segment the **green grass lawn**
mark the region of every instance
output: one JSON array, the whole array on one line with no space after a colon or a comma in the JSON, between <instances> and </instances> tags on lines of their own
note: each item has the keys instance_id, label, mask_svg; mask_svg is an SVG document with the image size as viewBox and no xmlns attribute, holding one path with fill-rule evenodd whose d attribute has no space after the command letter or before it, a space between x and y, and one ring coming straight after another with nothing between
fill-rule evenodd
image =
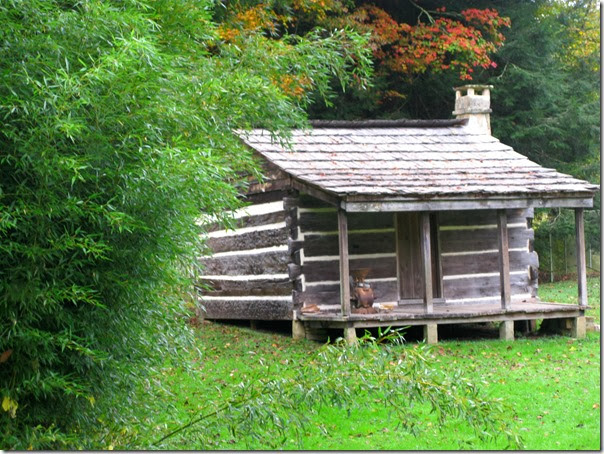
<instances>
[{"instance_id":1,"label":"green grass lawn","mask_svg":"<svg viewBox=\"0 0 604 454\"><path fill-rule=\"evenodd\" d=\"M416 437L398 429L396 417L381 406L380 396L372 395L359 396L359 407L347 410L326 406L311 418L299 439L288 435L278 440L233 437L218 421L214 421L212 432L200 436L194 427L180 432L158 445L152 445L165 434L214 409L211 402L221 402L229 397L240 383L258 374L266 378L292 375L321 345L311 341L293 341L289 335L218 323L203 323L197 331L199 351L191 353L191 367L188 372L181 366L167 365L142 392L144 396L139 419L119 429L104 425L104 439L99 447L121 449L151 448L172 449L269 449L277 444L281 449L383 450L504 449L506 444L504 439L481 441L468 426L453 419L441 427L425 406L419 406L414 415L421 431ZM559 336L537 336L518 338L514 343L495 340L446 340L430 348L428 355L433 367L446 372L459 369L488 396L503 399L510 408L508 416L515 431L521 435L526 450L600 450L600 333L589 332L586 339L580 340ZM539 292L544 301L575 302L576 284L569 282L541 285ZM599 280L591 277L588 284L592 315L599 321ZM417 348L417 343L395 347L402 350Z\"/></svg>"},{"instance_id":2,"label":"green grass lawn","mask_svg":"<svg viewBox=\"0 0 604 454\"><path fill-rule=\"evenodd\" d=\"M566 280L553 283L540 284L538 291L539 296L542 301L557 302L571 304L577 304L578 289L576 280ZM587 315L594 317L596 324L600 324L600 281L599 277L587 278L588 294L588 299L591 309L587 310Z\"/></svg>"}]
</instances>

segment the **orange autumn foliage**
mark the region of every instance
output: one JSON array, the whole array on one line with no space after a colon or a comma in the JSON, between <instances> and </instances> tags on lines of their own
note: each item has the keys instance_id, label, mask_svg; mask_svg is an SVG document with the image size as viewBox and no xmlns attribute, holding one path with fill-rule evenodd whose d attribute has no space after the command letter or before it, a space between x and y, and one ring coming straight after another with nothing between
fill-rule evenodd
<instances>
[{"instance_id":1,"label":"orange autumn foliage","mask_svg":"<svg viewBox=\"0 0 604 454\"><path fill-rule=\"evenodd\" d=\"M462 80L471 80L475 67L487 68L497 66L490 56L504 43L502 28L510 26L510 19L500 16L496 10L471 8L455 13L447 12L445 6L429 12L424 10L427 21L413 25L398 22L383 9L367 3L350 12L340 0L293 0L288 10L277 12L268 0L239 10L233 9L219 28L219 37L226 42L235 42L249 33L261 32L270 37L278 38L286 33L297 31L297 26L302 23L329 28L349 27L370 34L370 44L378 71L399 73L410 77L429 71L436 72L451 71L457 73ZM312 90L313 83L285 73L274 81L288 96L301 97L306 90Z\"/></svg>"},{"instance_id":2,"label":"orange autumn foliage","mask_svg":"<svg viewBox=\"0 0 604 454\"><path fill-rule=\"evenodd\" d=\"M356 25L356 28L371 33L371 43L375 59L389 71L411 75L430 71L437 72L449 70L458 72L461 80L472 80L471 74L476 67L488 68L497 66L489 56L503 44L504 38L500 28L510 26L510 20L499 16L496 10L488 9L481 10L473 8L462 11L453 18L449 15L437 17L445 12L445 7L440 8L431 15L428 23L420 22L416 25L396 22L385 10L372 5L366 5L358 9L346 19Z\"/></svg>"}]
</instances>

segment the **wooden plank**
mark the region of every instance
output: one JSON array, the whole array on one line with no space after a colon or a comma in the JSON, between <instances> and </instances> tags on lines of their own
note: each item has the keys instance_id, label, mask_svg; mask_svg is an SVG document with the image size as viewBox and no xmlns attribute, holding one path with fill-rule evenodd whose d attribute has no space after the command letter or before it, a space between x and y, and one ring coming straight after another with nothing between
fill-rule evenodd
<instances>
[{"instance_id":1,"label":"wooden plank","mask_svg":"<svg viewBox=\"0 0 604 454\"><path fill-rule=\"evenodd\" d=\"M401 253L399 241L399 234L400 230L399 223L399 217L398 213L394 213L393 216L394 221L396 238L395 245L395 251L397 263L396 266L396 272L397 282L396 297L397 295L396 301L401 301L401 282L403 278L403 274L401 272L401 267L399 263L400 261Z\"/></svg>"},{"instance_id":2,"label":"wooden plank","mask_svg":"<svg viewBox=\"0 0 604 454\"><path fill-rule=\"evenodd\" d=\"M342 316L349 316L351 312L350 295L349 259L348 242L348 237L347 216L345 211L341 207L338 211L338 228L339 258L340 284L340 288L341 310Z\"/></svg>"},{"instance_id":3,"label":"wooden plank","mask_svg":"<svg viewBox=\"0 0 604 454\"><path fill-rule=\"evenodd\" d=\"M431 231L432 266L433 286L433 296L436 298L440 298L443 294L442 279L443 275L441 255L441 245L439 227L440 218L439 213L430 213Z\"/></svg>"},{"instance_id":4,"label":"wooden plank","mask_svg":"<svg viewBox=\"0 0 604 454\"><path fill-rule=\"evenodd\" d=\"M291 180L291 188L292 188L310 195L333 206L338 206L341 200L335 195L331 193L325 191L321 189L317 186L314 186L305 182L292 177Z\"/></svg>"},{"instance_id":5,"label":"wooden plank","mask_svg":"<svg viewBox=\"0 0 604 454\"><path fill-rule=\"evenodd\" d=\"M443 273L445 276L482 273L499 272L499 255L498 251L494 251L486 253L461 255L452 256L448 255L442 256L442 261ZM538 257L535 252L521 251L509 251L510 271L518 271L526 269L529 266L538 266Z\"/></svg>"},{"instance_id":6,"label":"wooden plank","mask_svg":"<svg viewBox=\"0 0 604 454\"><path fill-rule=\"evenodd\" d=\"M491 250L498 248L497 237L497 229L454 230L440 230L440 239L442 248L441 253L448 253ZM509 248L527 248L529 241L534 238L534 232L525 228L510 228L508 231Z\"/></svg>"},{"instance_id":7,"label":"wooden plank","mask_svg":"<svg viewBox=\"0 0 604 454\"><path fill-rule=\"evenodd\" d=\"M406 299L423 298L421 267L420 232L419 218L417 213L397 213L397 236L396 234L398 271L400 287L400 299Z\"/></svg>"},{"instance_id":8,"label":"wooden plank","mask_svg":"<svg viewBox=\"0 0 604 454\"><path fill-rule=\"evenodd\" d=\"M294 240L290 238L289 238L287 242L288 250L288 254L292 256L300 250L304 245L304 241L302 240Z\"/></svg>"},{"instance_id":9,"label":"wooden plank","mask_svg":"<svg viewBox=\"0 0 604 454\"><path fill-rule=\"evenodd\" d=\"M383 253L395 253L395 233L392 231L383 232L353 233L348 235L349 241L349 253L356 255ZM304 244L304 255L307 257L333 255L338 255L338 236L335 234L328 234L322 235L306 234Z\"/></svg>"},{"instance_id":10,"label":"wooden plank","mask_svg":"<svg viewBox=\"0 0 604 454\"><path fill-rule=\"evenodd\" d=\"M496 297L499 298L501 294L500 278L498 275L482 276L477 276L473 277L450 279L444 279L443 284L444 296L446 300ZM521 274L510 274L511 295L530 293L529 288L528 272Z\"/></svg>"},{"instance_id":11,"label":"wooden plank","mask_svg":"<svg viewBox=\"0 0 604 454\"><path fill-rule=\"evenodd\" d=\"M504 311L496 304L482 304L467 306L460 306L452 307L448 305L435 306L433 314L425 314L422 305L400 307L390 312L382 312L375 314L352 314L347 321L352 322L357 326L382 326L395 325L395 323L414 325L424 324L428 322L445 323L469 323L510 320L527 320L561 318L566 320L572 317L580 317L584 315L584 311L579 309L576 305L543 303L532 304L528 303L518 303L513 305L509 311ZM303 314L299 317L311 324L324 324L328 322L345 322L336 312L327 313ZM328 326L337 326L330 323Z\"/></svg>"},{"instance_id":12,"label":"wooden plank","mask_svg":"<svg viewBox=\"0 0 604 454\"><path fill-rule=\"evenodd\" d=\"M298 278L292 281L290 280L292 284L293 288L293 292L301 292L303 288L302 278Z\"/></svg>"},{"instance_id":13,"label":"wooden plank","mask_svg":"<svg viewBox=\"0 0 604 454\"><path fill-rule=\"evenodd\" d=\"M362 258L349 259L349 269L368 268L371 270L367 278L367 282L371 283L371 279L382 278L396 277L396 257L374 258ZM315 282L324 281L339 280L340 272L339 260L329 260L327 261L305 261L302 271L304 273L306 282L310 283Z\"/></svg>"},{"instance_id":14,"label":"wooden plank","mask_svg":"<svg viewBox=\"0 0 604 454\"><path fill-rule=\"evenodd\" d=\"M285 210L298 207L300 203L300 199L299 196L294 196L288 195L283 198L283 202L284 208Z\"/></svg>"},{"instance_id":15,"label":"wooden plank","mask_svg":"<svg viewBox=\"0 0 604 454\"><path fill-rule=\"evenodd\" d=\"M287 210L287 214L285 218L285 224L288 229L289 239L294 240L298 240L298 217L297 208L291 208Z\"/></svg>"},{"instance_id":16,"label":"wooden plank","mask_svg":"<svg viewBox=\"0 0 604 454\"><path fill-rule=\"evenodd\" d=\"M276 223L284 221L285 217L285 211L279 211L260 215L247 216L234 220L234 224L235 228L242 228ZM206 231L211 232L220 230L224 230L224 226L217 223L211 223L206 226Z\"/></svg>"},{"instance_id":17,"label":"wooden plank","mask_svg":"<svg viewBox=\"0 0 604 454\"><path fill-rule=\"evenodd\" d=\"M297 265L302 265L302 260L303 262L302 256L302 252L301 250L297 250L292 254L290 255L290 259L292 262L293 263Z\"/></svg>"},{"instance_id":18,"label":"wooden plank","mask_svg":"<svg viewBox=\"0 0 604 454\"><path fill-rule=\"evenodd\" d=\"M318 199L314 197L309 194L302 192L300 192L299 197L299 208L329 208L335 214L337 209L335 206L322 200Z\"/></svg>"},{"instance_id":19,"label":"wooden plank","mask_svg":"<svg viewBox=\"0 0 604 454\"><path fill-rule=\"evenodd\" d=\"M222 237L208 238L207 244L215 253L220 252L244 250L248 250L287 244L288 236L288 229L284 227L275 229L254 231L241 234Z\"/></svg>"},{"instance_id":20,"label":"wooden plank","mask_svg":"<svg viewBox=\"0 0 604 454\"><path fill-rule=\"evenodd\" d=\"M498 275L484 276L480 276L452 279L443 279L443 286L444 296L446 300L456 299L485 298L501 297L501 283ZM510 282L511 294L514 295L529 293L529 281L528 272L520 274L510 274Z\"/></svg>"},{"instance_id":21,"label":"wooden plank","mask_svg":"<svg viewBox=\"0 0 604 454\"><path fill-rule=\"evenodd\" d=\"M541 198L534 194L534 198L500 199L492 198L484 199L438 200L424 201L420 200L398 201L380 201L362 202L348 201L352 198L348 195L343 206L348 212L391 212L469 210L498 209L535 208L551 208L558 207L581 208L590 208L594 205L591 196L583 195L571 198Z\"/></svg>"},{"instance_id":22,"label":"wooden plank","mask_svg":"<svg viewBox=\"0 0 604 454\"><path fill-rule=\"evenodd\" d=\"M289 263L287 266L288 275L290 280L292 280L292 281L297 279L301 276L302 272L302 268L301 266L294 263Z\"/></svg>"},{"instance_id":23,"label":"wooden plank","mask_svg":"<svg viewBox=\"0 0 604 454\"><path fill-rule=\"evenodd\" d=\"M289 278L285 277L286 278L266 279L234 280L226 280L207 278L200 279L199 283L210 286L212 290L201 290L204 295L211 296L284 296L291 295L293 288L292 283Z\"/></svg>"},{"instance_id":24,"label":"wooden plank","mask_svg":"<svg viewBox=\"0 0 604 454\"><path fill-rule=\"evenodd\" d=\"M235 255L222 257L210 257L200 259L200 265L202 266L204 275L242 275L265 274L279 274L287 272L287 265L290 261L287 251L271 251L258 254Z\"/></svg>"},{"instance_id":25,"label":"wooden plank","mask_svg":"<svg viewBox=\"0 0 604 454\"><path fill-rule=\"evenodd\" d=\"M280 190L278 191L263 192L252 194L247 194L241 197L246 201L253 204L266 203L281 200L289 193L285 190Z\"/></svg>"},{"instance_id":26,"label":"wooden plank","mask_svg":"<svg viewBox=\"0 0 604 454\"><path fill-rule=\"evenodd\" d=\"M455 211L439 212L439 226L462 226L481 225L496 224L497 220L496 210L463 210L461 211ZM509 224L513 223L526 222L526 218L530 210L524 209L508 209L507 212Z\"/></svg>"},{"instance_id":27,"label":"wooden plank","mask_svg":"<svg viewBox=\"0 0 604 454\"><path fill-rule=\"evenodd\" d=\"M420 235L421 258L422 276L423 294L424 308L426 313L429 314L433 312L433 282L432 265L431 238L430 215L428 212L422 212L420 216Z\"/></svg>"},{"instance_id":28,"label":"wooden plank","mask_svg":"<svg viewBox=\"0 0 604 454\"><path fill-rule=\"evenodd\" d=\"M303 232L314 232L337 231L337 214L334 210L333 212L300 212L299 224ZM355 213L348 215L348 223L349 231L356 230L393 228L393 216L389 213Z\"/></svg>"},{"instance_id":29,"label":"wooden plank","mask_svg":"<svg viewBox=\"0 0 604 454\"><path fill-rule=\"evenodd\" d=\"M437 314L428 314L406 318L396 316L379 318L362 318L355 315L352 321L353 325L358 328L368 328L424 325L428 322L434 322L439 324L437 325L448 324L481 323L502 321L507 320L548 319L552 319L564 317L575 316L572 312L563 310L555 312L514 313L496 314L482 314L470 316L466 315L461 315L453 313L445 315ZM350 321L345 322L334 316L329 319L321 320L320 325L324 327L337 327L344 323L350 323ZM307 323L311 323L312 318L305 315L299 318ZM580 313L577 309L575 312Z\"/></svg>"},{"instance_id":30,"label":"wooden plank","mask_svg":"<svg viewBox=\"0 0 604 454\"><path fill-rule=\"evenodd\" d=\"M290 181L289 176L285 178L274 179L270 180L261 182L251 182L248 186L247 191L247 195L252 195L254 194L271 192L283 190L287 190L290 186Z\"/></svg>"},{"instance_id":31,"label":"wooden plank","mask_svg":"<svg viewBox=\"0 0 604 454\"><path fill-rule=\"evenodd\" d=\"M318 304L340 306L340 300L339 284L329 284L318 286L307 286L305 291L300 294L299 296L305 304ZM385 302L394 302L398 301L397 288L397 283L394 281L384 281L372 282L369 278L368 281L373 289L376 303Z\"/></svg>"},{"instance_id":32,"label":"wooden plank","mask_svg":"<svg viewBox=\"0 0 604 454\"><path fill-rule=\"evenodd\" d=\"M509 248L507 220L507 215L505 210L498 210L497 215L497 231L499 258L499 266L501 293L501 308L506 309L510 306L511 298L510 271Z\"/></svg>"},{"instance_id":33,"label":"wooden plank","mask_svg":"<svg viewBox=\"0 0 604 454\"><path fill-rule=\"evenodd\" d=\"M576 253L578 282L578 302L579 306L587 306L588 297L587 292L586 269L585 244L584 221L584 211L581 207L575 210L575 222L576 244Z\"/></svg>"},{"instance_id":34,"label":"wooden plank","mask_svg":"<svg viewBox=\"0 0 604 454\"><path fill-rule=\"evenodd\" d=\"M252 320L293 320L293 303L290 301L276 300L266 296L266 299L258 300L226 300L205 300L202 298L199 303L206 319L229 319Z\"/></svg>"}]
</instances>

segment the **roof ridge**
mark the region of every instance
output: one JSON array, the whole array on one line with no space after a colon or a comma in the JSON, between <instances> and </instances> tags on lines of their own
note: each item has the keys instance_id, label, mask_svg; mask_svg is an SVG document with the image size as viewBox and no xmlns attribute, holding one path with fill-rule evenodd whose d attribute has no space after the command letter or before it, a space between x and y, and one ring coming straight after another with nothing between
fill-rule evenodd
<instances>
[{"instance_id":1,"label":"roof ridge","mask_svg":"<svg viewBox=\"0 0 604 454\"><path fill-rule=\"evenodd\" d=\"M369 119L367 120L310 120L310 123L313 128L379 128L412 127L426 128L435 127L442 127L459 126L467 124L467 119L441 119L437 120L411 119Z\"/></svg>"}]
</instances>

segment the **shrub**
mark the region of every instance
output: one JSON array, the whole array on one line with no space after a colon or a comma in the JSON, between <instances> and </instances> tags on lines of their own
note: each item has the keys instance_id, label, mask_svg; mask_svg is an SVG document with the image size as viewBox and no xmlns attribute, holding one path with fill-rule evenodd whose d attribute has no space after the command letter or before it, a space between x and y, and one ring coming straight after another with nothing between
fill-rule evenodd
<instances>
[{"instance_id":1,"label":"shrub","mask_svg":"<svg viewBox=\"0 0 604 454\"><path fill-rule=\"evenodd\" d=\"M304 98L291 99L270 78L287 70L319 76L333 70L346 80L351 59L336 43L349 42L349 52L361 51L363 40L356 36L314 37L295 43L273 43L259 35L246 37L245 48L219 44L211 20L212 1L7 0L0 5L0 115L2 119L0 169L0 394L1 402L2 448L86 447L84 434L100 409L118 419L134 404L128 401L128 390L165 356L177 357L187 344L188 334L182 317L184 296L202 244L196 220L202 212L225 222L229 210L239 206L236 184L244 173L254 171L253 159L230 130L263 124L277 131L302 122ZM290 46L287 58L272 62L271 52ZM265 58L245 61L245 49Z\"/></svg>"}]
</instances>

